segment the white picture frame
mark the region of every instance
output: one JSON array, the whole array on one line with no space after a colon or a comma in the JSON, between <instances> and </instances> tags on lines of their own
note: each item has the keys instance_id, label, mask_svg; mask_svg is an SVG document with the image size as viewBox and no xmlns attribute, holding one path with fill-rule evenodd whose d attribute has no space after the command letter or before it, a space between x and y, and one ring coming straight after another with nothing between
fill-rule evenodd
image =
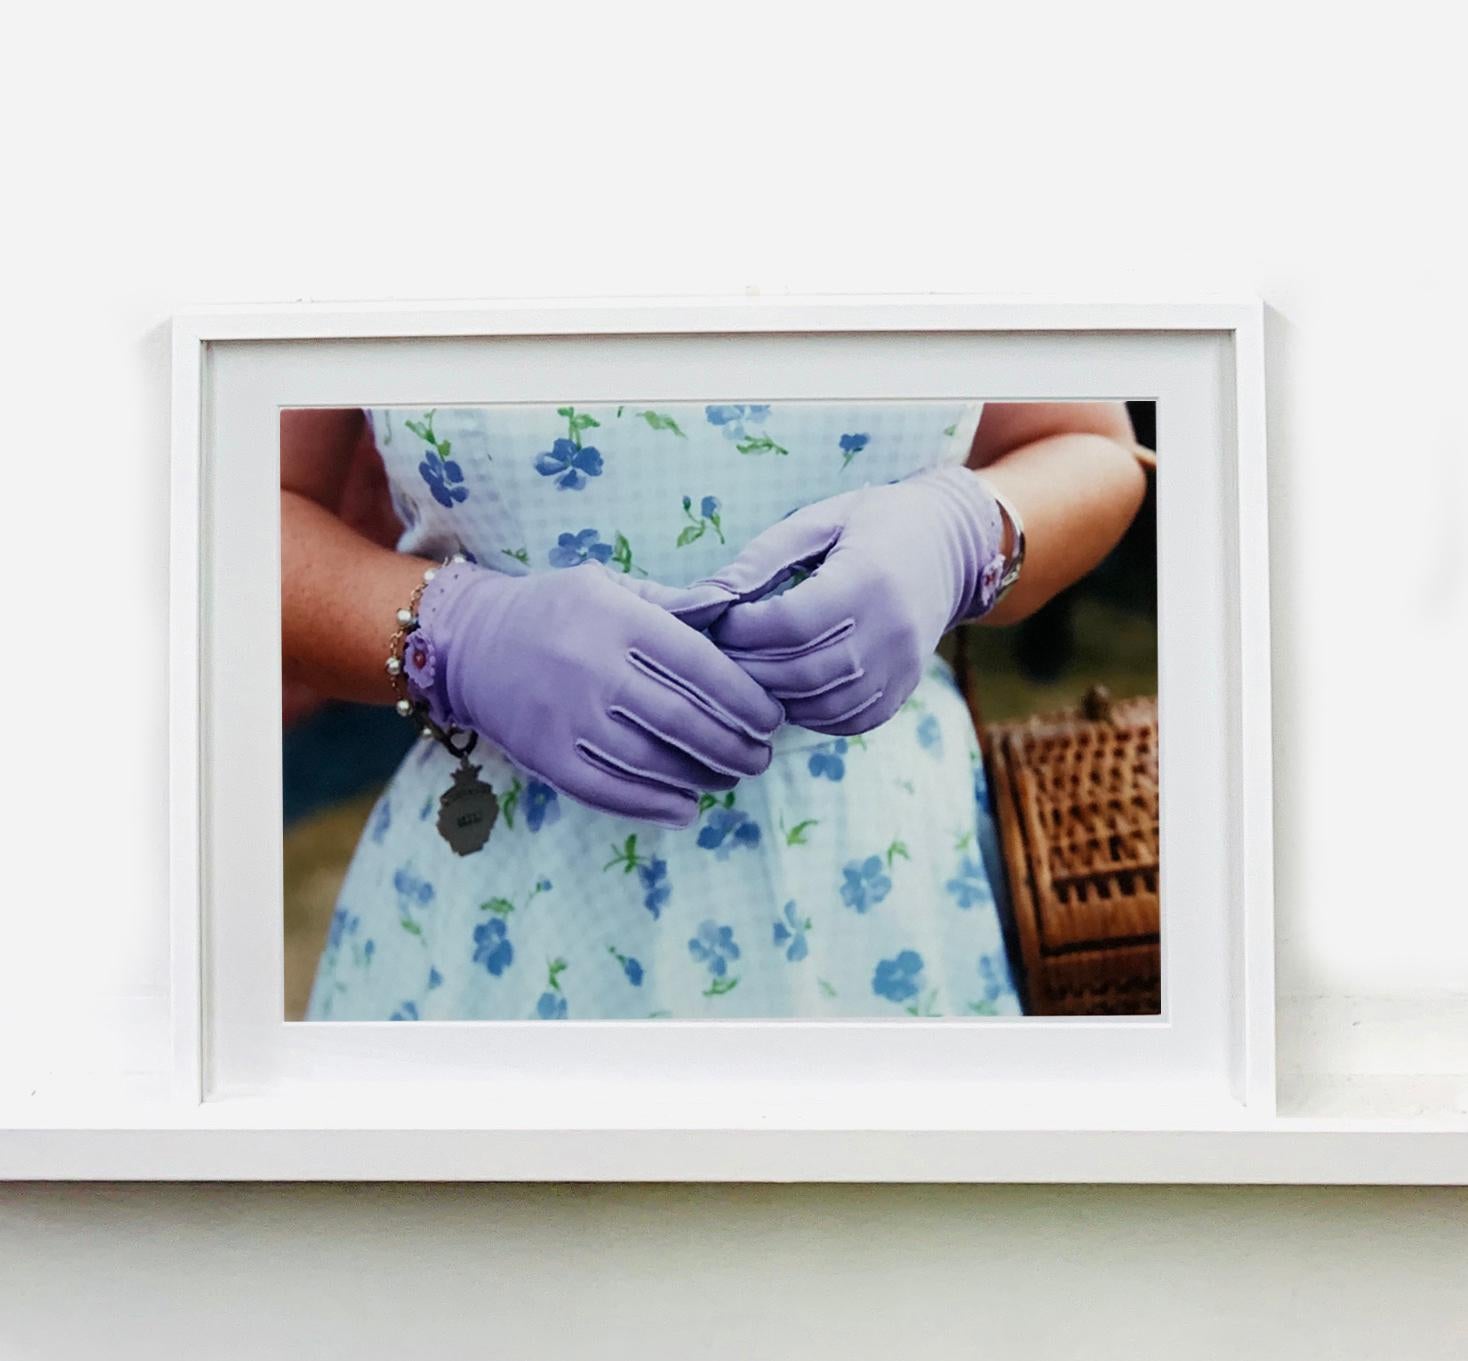
<instances>
[{"instance_id":1,"label":"white picture frame","mask_svg":"<svg viewBox=\"0 0 1468 1361\"><path fill-rule=\"evenodd\" d=\"M32 1175L777 1180L1454 1180L1462 1141L1444 1129L1279 1117L1275 1101L1269 601L1262 308L1256 300L1114 305L887 298L572 302L240 308L183 314L174 321L171 720L172 1090L120 1119L104 1109L0 1143L0 1172L29 1167ZM603 398L810 397L1154 398L1158 401L1164 1008L1161 1017L1020 1020L347 1024L286 1023L281 1002L278 500L273 500L281 407L546 400Z\"/></svg>"},{"instance_id":2,"label":"white picture frame","mask_svg":"<svg viewBox=\"0 0 1468 1361\"><path fill-rule=\"evenodd\" d=\"M1267 875L1250 882L1250 868L1268 864L1268 743L1249 738L1268 729L1267 556L1245 550L1251 533L1263 545L1263 446L1241 435L1260 415L1259 308L1213 307L1185 317L1140 309L1128 325L1113 311L1066 318L1049 309L886 303L506 307L483 311L238 314L180 322L179 374L198 376L179 396L182 414L202 412L198 433L180 430L178 519L199 508L213 533L181 553L178 657L203 688L181 711L220 718L216 730L179 735L184 752L198 739L231 772L193 809L181 798L181 841L198 825L213 830L214 890L183 876L177 907L179 1088L199 1100L353 1082L399 1084L501 1084L507 1071L544 1073L556 1085L612 1070L632 1079L644 1062L685 1088L712 1058L751 1081L790 1081L814 1068L855 1087L930 1071L1006 1083L1082 1081L1092 1102L1117 1083L1245 1107L1273 1109L1272 1022ZM591 399L698 400L728 394L763 397L1157 397L1163 438L1178 447L1159 482L1165 875L1168 896L1201 900L1209 875L1239 884L1194 918L1174 910L1164 930L1164 1004L1162 1017L971 1024L867 1021L798 1026L709 1023L498 1023L487 1055L484 1022L422 1027L279 1025L279 913L248 914L280 882L275 858L259 854L278 818L279 763L254 759L279 751L254 719L278 711L274 672L257 663L278 626L278 581L251 547L274 547L273 470L259 455L285 406ZM215 586L203 605L213 636L188 637L190 565L198 562ZM1234 621L1210 606L1237 545ZM1225 798L1200 784L1179 797L1201 766L1238 782ZM1219 836L1229 849L1190 885L1191 858ZM1199 696L1219 672L1237 676L1237 693L1214 689L1216 713ZM1200 523L1214 526L1216 562L1198 551ZM1183 834L1201 820L1206 833L1185 853ZM1199 821L1180 811L1190 800L1211 808ZM247 614L259 625L242 638L234 630ZM1230 627L1237 628L1237 655L1225 656ZM1193 571L1206 563L1216 575L1205 585ZM1235 734L1236 752L1215 739Z\"/></svg>"}]
</instances>

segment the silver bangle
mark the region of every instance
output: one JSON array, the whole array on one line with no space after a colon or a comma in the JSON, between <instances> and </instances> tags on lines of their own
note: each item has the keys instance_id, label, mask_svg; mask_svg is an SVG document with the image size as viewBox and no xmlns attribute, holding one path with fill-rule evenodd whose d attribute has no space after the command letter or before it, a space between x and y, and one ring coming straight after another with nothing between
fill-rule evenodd
<instances>
[{"instance_id":1,"label":"silver bangle","mask_svg":"<svg viewBox=\"0 0 1468 1361\"><path fill-rule=\"evenodd\" d=\"M1026 543L1023 521L1019 514L1008 501L990 486L989 489L1009 530L1009 550L1006 554L1003 572L993 603L997 605L1012 589L1019 579L1024 563Z\"/></svg>"}]
</instances>

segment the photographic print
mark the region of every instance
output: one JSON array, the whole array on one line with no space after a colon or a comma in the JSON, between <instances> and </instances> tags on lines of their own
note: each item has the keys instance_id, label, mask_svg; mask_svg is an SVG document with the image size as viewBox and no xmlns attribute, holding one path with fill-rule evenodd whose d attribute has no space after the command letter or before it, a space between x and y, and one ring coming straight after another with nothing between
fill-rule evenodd
<instances>
[{"instance_id":1,"label":"photographic print","mask_svg":"<svg viewBox=\"0 0 1468 1361\"><path fill-rule=\"evenodd\" d=\"M766 401L744 395L717 402L559 402L281 411L281 447L286 1019L336 1022L983 1018L1067 1014L1155 1015L1159 1010L1155 407L1152 402Z\"/></svg>"}]
</instances>

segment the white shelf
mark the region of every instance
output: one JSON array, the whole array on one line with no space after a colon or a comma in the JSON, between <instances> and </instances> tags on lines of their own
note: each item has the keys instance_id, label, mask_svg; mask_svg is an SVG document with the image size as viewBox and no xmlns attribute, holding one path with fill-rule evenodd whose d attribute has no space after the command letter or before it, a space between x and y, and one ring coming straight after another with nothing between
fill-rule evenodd
<instances>
[{"instance_id":1,"label":"white shelf","mask_svg":"<svg viewBox=\"0 0 1468 1361\"><path fill-rule=\"evenodd\" d=\"M1420 1122L1362 1122L1279 1118L1255 1128L1085 1131L1021 1128L954 1131L852 1130L550 1130L245 1128L235 1127L56 1127L12 1130L0 1135L0 1177L29 1179L310 1180L482 1180L950 1182L1468 1184L1468 1122L1433 1126Z\"/></svg>"},{"instance_id":2,"label":"white shelf","mask_svg":"<svg viewBox=\"0 0 1468 1361\"><path fill-rule=\"evenodd\" d=\"M560 1089L361 1087L183 1103L170 1096L165 1073L37 1073L0 1091L0 1177L104 1179L300 1179L1272 1183L1468 1183L1468 996L1394 998L1282 998L1279 1016L1279 1107L1276 1113L1252 1111L1205 1091L1096 1085L1061 1105L1041 1087L883 1083L880 1107L869 1090L813 1082L738 1088L710 1081L696 1125L621 1127L596 1113L644 1109L624 1082ZM155 1033L160 1020L139 1008L139 1023ZM138 1052L124 1036L116 1053Z\"/></svg>"}]
</instances>

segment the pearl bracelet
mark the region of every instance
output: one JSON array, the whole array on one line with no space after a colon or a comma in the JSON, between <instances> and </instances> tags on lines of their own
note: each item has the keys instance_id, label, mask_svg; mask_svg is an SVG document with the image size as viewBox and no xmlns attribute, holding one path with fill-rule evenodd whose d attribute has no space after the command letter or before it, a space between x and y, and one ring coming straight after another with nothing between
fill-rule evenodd
<instances>
[{"instance_id":1,"label":"pearl bracelet","mask_svg":"<svg viewBox=\"0 0 1468 1361\"><path fill-rule=\"evenodd\" d=\"M454 739L463 736L463 730L451 725L441 726L433 719L427 703L413 698L408 685L407 646L409 637L419 629L418 611L423 593L443 567L468 561L464 553L456 553L435 567L427 568L405 607L399 609L395 616L397 628L389 640L389 650L384 667L395 696L395 710L402 717L418 724L421 738L435 738L454 755L462 757L472 751L478 735L469 731L467 743L456 745Z\"/></svg>"}]
</instances>

